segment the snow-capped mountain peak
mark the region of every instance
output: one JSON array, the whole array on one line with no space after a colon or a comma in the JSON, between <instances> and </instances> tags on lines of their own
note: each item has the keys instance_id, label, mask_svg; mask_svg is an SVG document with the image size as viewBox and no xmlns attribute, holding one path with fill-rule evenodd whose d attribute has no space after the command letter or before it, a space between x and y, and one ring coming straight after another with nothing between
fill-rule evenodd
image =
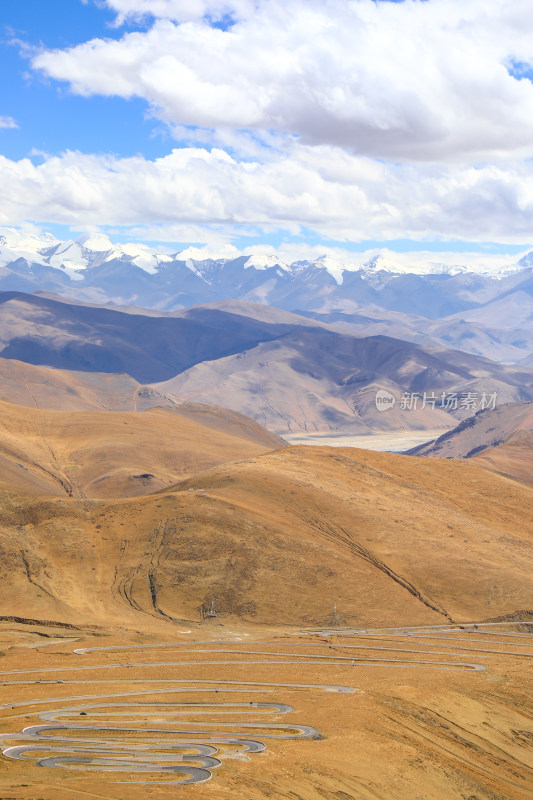
<instances>
[{"instance_id":1,"label":"snow-capped mountain peak","mask_svg":"<svg viewBox=\"0 0 533 800\"><path fill-rule=\"evenodd\" d=\"M385 304L395 310L404 310L430 317L449 315L480 301L485 302L498 294L497 283L512 289L532 277L533 253L524 254L519 258L473 253L396 252L387 249L348 253L332 247L322 251L309 247L300 259L295 244L281 246L278 253L267 245L239 252L233 245L225 243L200 247L192 246L176 253L165 252L141 243L114 244L105 234L90 232L70 241L60 241L50 234L0 227L0 289L27 291L48 290L91 301L150 306L171 309L228 298L247 300L280 307L305 308L313 296L314 310L339 307L349 301L350 308ZM415 292L408 276L417 276L419 288Z\"/></svg>"},{"instance_id":2,"label":"snow-capped mountain peak","mask_svg":"<svg viewBox=\"0 0 533 800\"><path fill-rule=\"evenodd\" d=\"M22 258L29 262L45 265L46 262L41 253L60 243L51 233L36 233L10 228L0 228L0 267L18 258Z\"/></svg>"},{"instance_id":3,"label":"snow-capped mountain peak","mask_svg":"<svg viewBox=\"0 0 533 800\"><path fill-rule=\"evenodd\" d=\"M111 250L106 253L104 261L107 262L117 259L127 260L139 268L150 274L155 274L158 270L160 264L172 261L173 257L166 254L155 252L146 245L134 243L129 243L124 245L113 245Z\"/></svg>"},{"instance_id":4,"label":"snow-capped mountain peak","mask_svg":"<svg viewBox=\"0 0 533 800\"><path fill-rule=\"evenodd\" d=\"M253 268L257 270L265 270L274 267L279 267L283 270L286 270L288 266L277 254L267 253L254 253L252 256L251 254L244 264L244 269Z\"/></svg>"},{"instance_id":5,"label":"snow-capped mountain peak","mask_svg":"<svg viewBox=\"0 0 533 800\"><path fill-rule=\"evenodd\" d=\"M59 241L50 233L35 233L13 228L0 228L0 247L6 247L20 253L31 253L38 254L44 249L59 244Z\"/></svg>"},{"instance_id":6,"label":"snow-capped mountain peak","mask_svg":"<svg viewBox=\"0 0 533 800\"><path fill-rule=\"evenodd\" d=\"M90 232L79 236L75 242L85 249L101 253L108 252L114 248L114 246L110 239L106 235L99 232L94 233Z\"/></svg>"}]
</instances>

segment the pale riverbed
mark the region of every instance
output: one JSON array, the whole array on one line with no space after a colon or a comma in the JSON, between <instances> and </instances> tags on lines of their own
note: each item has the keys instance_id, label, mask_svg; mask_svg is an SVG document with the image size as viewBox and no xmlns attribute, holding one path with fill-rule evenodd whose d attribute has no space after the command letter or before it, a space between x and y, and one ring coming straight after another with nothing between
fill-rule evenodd
<instances>
[{"instance_id":1,"label":"pale riverbed","mask_svg":"<svg viewBox=\"0 0 533 800\"><path fill-rule=\"evenodd\" d=\"M293 434L283 435L283 439L292 445L316 445L340 447L352 447L378 451L402 452L418 445L436 438L445 433L447 429L430 430L397 431L355 435L338 433Z\"/></svg>"}]
</instances>

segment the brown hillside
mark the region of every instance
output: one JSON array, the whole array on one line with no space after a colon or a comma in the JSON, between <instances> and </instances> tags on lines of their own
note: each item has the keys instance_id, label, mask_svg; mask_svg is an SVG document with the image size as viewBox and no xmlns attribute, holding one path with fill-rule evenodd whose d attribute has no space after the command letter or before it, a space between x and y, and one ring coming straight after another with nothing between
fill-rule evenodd
<instances>
[{"instance_id":1,"label":"brown hillside","mask_svg":"<svg viewBox=\"0 0 533 800\"><path fill-rule=\"evenodd\" d=\"M480 465L533 484L533 402L503 404L495 409L481 412L463 422L437 439L418 446L408 452L412 455L445 458L475 458Z\"/></svg>"},{"instance_id":2,"label":"brown hillside","mask_svg":"<svg viewBox=\"0 0 533 800\"><path fill-rule=\"evenodd\" d=\"M481 468L478 461L419 458L344 448L302 447L271 449L280 442L237 415L196 406L133 413L40 411L3 404L0 432L0 662L2 669L0 796L20 800L68 800L82 795L121 800L196 798L338 800L520 800L529 796L531 723L526 697L532 653L530 644L533 487ZM186 735L197 732L223 763L207 784L176 785L184 775L172 770L182 757L197 764ZM134 479L141 496L129 497L133 472L151 464L161 486L179 473L190 477L152 493L149 479ZM267 746L257 754L225 739L234 729ZM214 599L218 617L201 622L200 608L209 609ZM494 626L449 624L489 619L505 621ZM301 628L328 629L306 635ZM520 625L504 624L511 615Z\"/></svg>"},{"instance_id":3,"label":"brown hillside","mask_svg":"<svg viewBox=\"0 0 533 800\"><path fill-rule=\"evenodd\" d=\"M519 431L510 436L508 440L500 446L486 449L474 458L482 466L522 480L533 485L533 432Z\"/></svg>"},{"instance_id":4,"label":"brown hillside","mask_svg":"<svg viewBox=\"0 0 533 800\"><path fill-rule=\"evenodd\" d=\"M111 497L144 494L159 489L185 477L220 463L250 456L282 445L279 439L240 415L214 408L187 405L183 410L153 409L140 413L42 411L0 402L0 487L24 492L81 497Z\"/></svg>"},{"instance_id":5,"label":"brown hillside","mask_svg":"<svg viewBox=\"0 0 533 800\"><path fill-rule=\"evenodd\" d=\"M20 616L85 624L124 625L140 630L178 620L199 620L199 607L215 599L218 613L264 624L328 624L335 601L340 619L345 624L373 625L418 624L493 617L530 607L533 527L533 488L485 470L470 461L443 461L349 449L292 447L213 468L160 493L137 498L101 501L64 498L37 501L4 494L0 547L3 552L0 615L13 614L13 596ZM169 414L156 410L136 417L166 419Z\"/></svg>"},{"instance_id":6,"label":"brown hillside","mask_svg":"<svg viewBox=\"0 0 533 800\"><path fill-rule=\"evenodd\" d=\"M82 372L35 365L0 357L0 400L34 408L73 411L95 410L100 411L141 411L156 406L176 406L176 400L172 401L151 388L143 386L125 373Z\"/></svg>"}]
</instances>

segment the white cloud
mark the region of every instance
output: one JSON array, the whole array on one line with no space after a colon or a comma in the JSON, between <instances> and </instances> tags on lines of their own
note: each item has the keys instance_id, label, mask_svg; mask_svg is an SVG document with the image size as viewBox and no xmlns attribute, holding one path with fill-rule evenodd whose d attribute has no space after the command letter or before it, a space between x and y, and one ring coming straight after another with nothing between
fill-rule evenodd
<instances>
[{"instance_id":1,"label":"white cloud","mask_svg":"<svg viewBox=\"0 0 533 800\"><path fill-rule=\"evenodd\" d=\"M188 224L184 224L168 222L162 223L155 222L151 224L144 223L117 227L106 227L109 234L136 241L166 243L197 243L208 244L213 243L225 245L235 239L252 235L248 229L240 229L234 225ZM73 226L73 230L82 230L81 226ZM175 248L167 247L168 252L175 252Z\"/></svg>"},{"instance_id":2,"label":"white cloud","mask_svg":"<svg viewBox=\"0 0 533 800\"><path fill-rule=\"evenodd\" d=\"M128 20L134 20L148 16L170 19L175 21L182 22L200 19L208 15L214 19L221 19L228 15L238 18L245 17L254 11L256 4L253 0L106 0L106 5L117 13L117 23L121 24Z\"/></svg>"},{"instance_id":3,"label":"white cloud","mask_svg":"<svg viewBox=\"0 0 533 800\"><path fill-rule=\"evenodd\" d=\"M180 252L180 259L185 260L190 259L198 261L210 259L214 259L225 258L230 259L235 258L241 255L241 251L236 247L228 243L220 242L213 242L200 247L191 246Z\"/></svg>"},{"instance_id":4,"label":"white cloud","mask_svg":"<svg viewBox=\"0 0 533 800\"><path fill-rule=\"evenodd\" d=\"M272 131L299 136L304 143L333 145L361 155L396 160L430 161L502 159L533 156L533 84L529 79L511 74L513 63L533 66L531 0L436 0L375 3L369 0L129 0L107 0L121 19L149 12L157 18L150 30L128 33L119 40L94 40L69 49L44 52L33 58L33 66L53 78L69 82L73 91L86 96L95 94L145 98L155 115L172 126L192 125L208 129ZM228 10L238 21L227 30L213 27L203 18L207 13L219 17Z\"/></svg>"},{"instance_id":5,"label":"white cloud","mask_svg":"<svg viewBox=\"0 0 533 800\"><path fill-rule=\"evenodd\" d=\"M336 147L293 144L290 150L265 160L240 162L221 149L182 148L152 162L141 156L129 158L107 157L70 152L59 156L50 156L37 166L27 159L16 162L0 156L0 224L18 224L28 219L38 223L58 223L72 225L140 226L155 233L157 226L175 226L183 233L206 225L230 238L244 228L295 233L305 227L326 238L352 241L409 238L420 241L433 238L530 243L533 212L533 161L479 167L389 164L351 155ZM188 241L201 241L196 236Z\"/></svg>"},{"instance_id":6,"label":"white cloud","mask_svg":"<svg viewBox=\"0 0 533 800\"><path fill-rule=\"evenodd\" d=\"M6 116L0 116L0 129L16 129L19 127L16 121L12 117Z\"/></svg>"}]
</instances>

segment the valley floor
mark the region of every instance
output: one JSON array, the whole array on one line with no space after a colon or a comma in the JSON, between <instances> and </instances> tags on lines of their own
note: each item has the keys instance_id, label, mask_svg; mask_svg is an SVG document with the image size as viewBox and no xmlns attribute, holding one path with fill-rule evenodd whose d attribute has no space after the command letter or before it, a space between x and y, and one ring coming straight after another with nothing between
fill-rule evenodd
<instances>
[{"instance_id":1,"label":"valley floor","mask_svg":"<svg viewBox=\"0 0 533 800\"><path fill-rule=\"evenodd\" d=\"M318 445L334 447L352 447L375 451L387 451L400 453L439 437L449 429L441 428L429 430L392 431L358 435L339 433L312 433L284 434L283 439L292 445Z\"/></svg>"}]
</instances>

